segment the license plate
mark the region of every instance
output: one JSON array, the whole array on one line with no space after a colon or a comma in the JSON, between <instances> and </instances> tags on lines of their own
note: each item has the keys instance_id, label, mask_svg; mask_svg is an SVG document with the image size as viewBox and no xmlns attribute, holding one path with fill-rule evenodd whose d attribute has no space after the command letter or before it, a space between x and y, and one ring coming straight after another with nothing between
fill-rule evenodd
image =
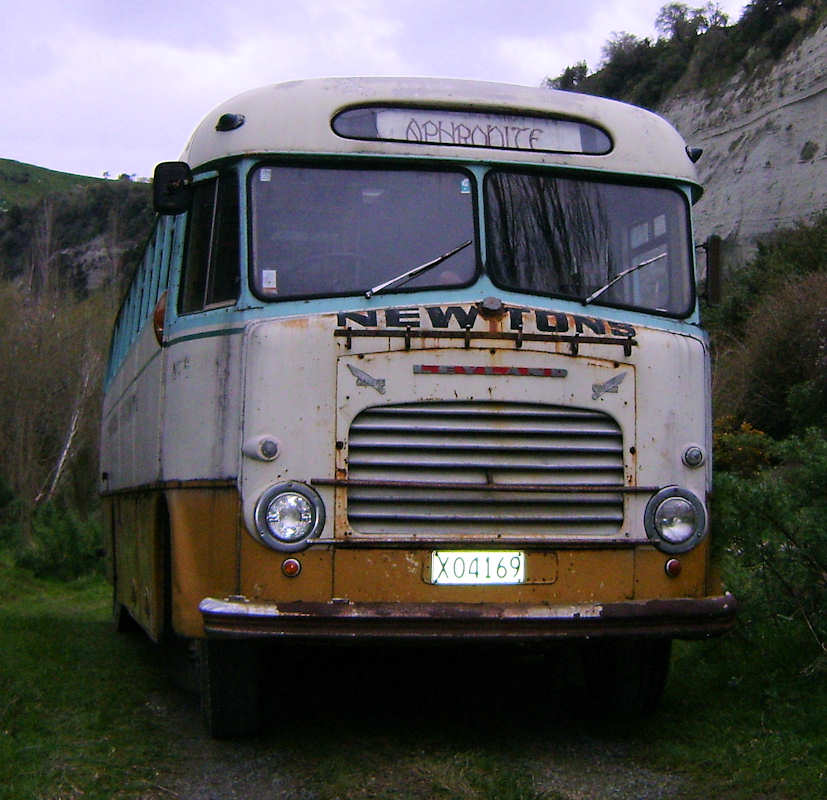
<instances>
[{"instance_id":1,"label":"license plate","mask_svg":"<svg viewBox=\"0 0 827 800\"><path fill-rule=\"evenodd\" d=\"M521 551L433 551L431 555L431 583L442 585L503 585L520 584L525 582L525 554Z\"/></svg>"}]
</instances>

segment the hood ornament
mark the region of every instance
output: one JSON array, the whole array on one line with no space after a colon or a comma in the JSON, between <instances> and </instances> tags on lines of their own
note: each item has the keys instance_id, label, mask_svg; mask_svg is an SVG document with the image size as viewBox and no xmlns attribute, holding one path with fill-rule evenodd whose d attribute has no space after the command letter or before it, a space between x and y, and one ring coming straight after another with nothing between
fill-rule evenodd
<instances>
[{"instance_id":1,"label":"hood ornament","mask_svg":"<svg viewBox=\"0 0 827 800\"><path fill-rule=\"evenodd\" d=\"M375 378L360 369L348 364L348 368L355 377L357 386L373 387L379 394L385 394L386 379Z\"/></svg>"}]
</instances>

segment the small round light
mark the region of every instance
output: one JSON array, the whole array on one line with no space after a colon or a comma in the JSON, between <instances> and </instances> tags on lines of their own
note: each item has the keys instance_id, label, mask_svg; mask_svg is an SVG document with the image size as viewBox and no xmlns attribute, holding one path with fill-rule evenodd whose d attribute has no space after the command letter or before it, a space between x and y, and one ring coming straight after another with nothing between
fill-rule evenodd
<instances>
[{"instance_id":1,"label":"small round light","mask_svg":"<svg viewBox=\"0 0 827 800\"><path fill-rule=\"evenodd\" d=\"M301 573L302 567L301 562L295 558L287 558L282 563L281 568L284 575L290 578L296 577Z\"/></svg>"},{"instance_id":2,"label":"small round light","mask_svg":"<svg viewBox=\"0 0 827 800\"><path fill-rule=\"evenodd\" d=\"M704 462L705 459L703 449L695 445L687 447L683 454L682 459L687 466L694 468L701 466Z\"/></svg>"},{"instance_id":3,"label":"small round light","mask_svg":"<svg viewBox=\"0 0 827 800\"><path fill-rule=\"evenodd\" d=\"M260 451L262 456L266 459L270 460L275 459L278 454L278 444L275 440L265 438L260 443Z\"/></svg>"},{"instance_id":4,"label":"small round light","mask_svg":"<svg viewBox=\"0 0 827 800\"><path fill-rule=\"evenodd\" d=\"M706 512L702 503L692 492L676 487L668 487L659 491L647 504L644 516L644 523L647 535L658 548L667 553L678 553L687 551L696 545L706 533Z\"/></svg>"},{"instance_id":5,"label":"small round light","mask_svg":"<svg viewBox=\"0 0 827 800\"><path fill-rule=\"evenodd\" d=\"M665 571L668 576L674 578L678 577L682 570L682 565L678 558L670 558L665 564Z\"/></svg>"},{"instance_id":6,"label":"small round light","mask_svg":"<svg viewBox=\"0 0 827 800\"><path fill-rule=\"evenodd\" d=\"M290 481L272 486L263 493L256 504L254 515L257 530L264 543L277 550L286 551L299 550L307 546L309 540L318 536L324 526L325 514L323 502L317 492L305 484Z\"/></svg>"}]
</instances>

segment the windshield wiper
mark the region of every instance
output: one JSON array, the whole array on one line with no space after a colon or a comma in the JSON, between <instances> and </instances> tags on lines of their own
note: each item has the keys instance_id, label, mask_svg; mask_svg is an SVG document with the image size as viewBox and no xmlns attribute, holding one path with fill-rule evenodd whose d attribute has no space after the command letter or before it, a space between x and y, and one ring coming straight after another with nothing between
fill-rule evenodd
<instances>
[{"instance_id":1,"label":"windshield wiper","mask_svg":"<svg viewBox=\"0 0 827 800\"><path fill-rule=\"evenodd\" d=\"M473 243L473 240L468 240L449 251L430 261L426 262L399 275L366 291L364 296L368 299L390 287L396 285L400 285L408 281L443 262Z\"/></svg>"},{"instance_id":2,"label":"windshield wiper","mask_svg":"<svg viewBox=\"0 0 827 800\"><path fill-rule=\"evenodd\" d=\"M663 258L667 256L666 252L663 253L639 263L619 273L607 283L598 289L586 298L581 301L584 306L587 305L601 295L617 282L629 274L639 269Z\"/></svg>"}]
</instances>

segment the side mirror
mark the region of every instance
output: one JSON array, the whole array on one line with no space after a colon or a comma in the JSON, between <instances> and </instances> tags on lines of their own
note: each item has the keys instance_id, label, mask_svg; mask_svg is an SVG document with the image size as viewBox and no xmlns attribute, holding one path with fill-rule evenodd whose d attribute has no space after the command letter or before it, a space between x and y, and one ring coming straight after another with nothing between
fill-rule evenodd
<instances>
[{"instance_id":1,"label":"side mirror","mask_svg":"<svg viewBox=\"0 0 827 800\"><path fill-rule=\"evenodd\" d=\"M156 212L163 215L176 215L190 210L192 199L192 175L189 165L184 162L161 162L155 168L153 183L153 205Z\"/></svg>"},{"instance_id":2,"label":"side mirror","mask_svg":"<svg viewBox=\"0 0 827 800\"><path fill-rule=\"evenodd\" d=\"M706 255L706 288L705 292L707 300L711 305L720 305L722 293L721 278L722 265L721 264L721 237L717 235L711 235L706 241L705 245Z\"/></svg>"}]
</instances>

